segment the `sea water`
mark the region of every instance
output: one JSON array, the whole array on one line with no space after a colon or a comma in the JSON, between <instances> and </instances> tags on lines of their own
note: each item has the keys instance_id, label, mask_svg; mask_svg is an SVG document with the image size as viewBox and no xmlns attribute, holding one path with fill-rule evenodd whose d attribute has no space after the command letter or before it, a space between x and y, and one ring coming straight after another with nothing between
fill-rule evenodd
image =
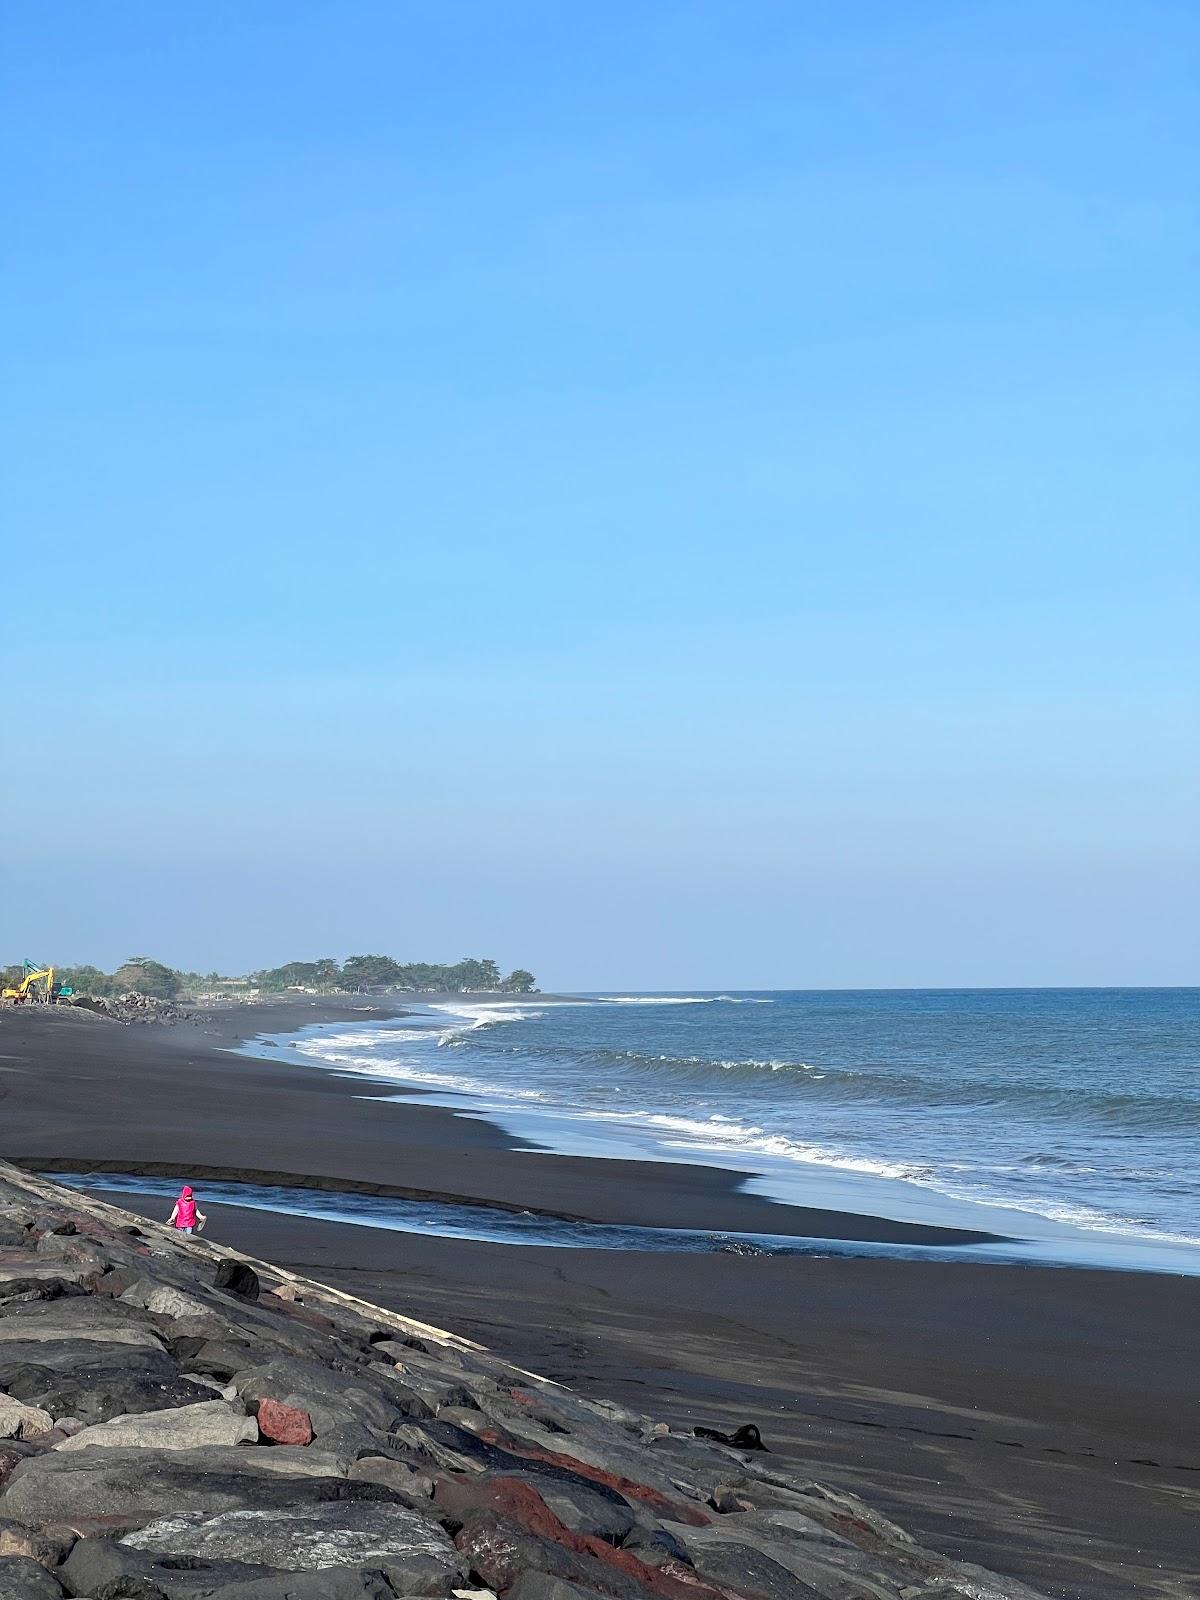
<instances>
[{"instance_id":1,"label":"sea water","mask_svg":"<svg viewBox=\"0 0 1200 1600\"><path fill-rule=\"evenodd\" d=\"M302 1184L274 1185L206 1178L199 1180L205 1207L228 1206L422 1236L538 1248L732 1255L740 1257L813 1257L1057 1265L1083 1264L1052 1242L981 1236L978 1243L908 1243L598 1223L474 1202L409 1198L306 1187ZM74 1172L44 1172L42 1176L84 1191L160 1197L164 1214L179 1191L180 1179L109 1171L82 1170ZM1135 1264L1151 1270L1171 1269L1171 1259L1149 1256Z\"/></svg>"},{"instance_id":2,"label":"sea water","mask_svg":"<svg viewBox=\"0 0 1200 1600\"><path fill-rule=\"evenodd\" d=\"M749 1190L782 1200L1038 1239L1078 1262L1200 1270L1200 990L1194 989L764 992L578 996L568 999L463 997L390 1021L347 1021L275 1039L298 1062L362 1078L365 1092L417 1093L465 1113L487 1117L533 1147L573 1154L700 1162L745 1172Z\"/></svg>"}]
</instances>

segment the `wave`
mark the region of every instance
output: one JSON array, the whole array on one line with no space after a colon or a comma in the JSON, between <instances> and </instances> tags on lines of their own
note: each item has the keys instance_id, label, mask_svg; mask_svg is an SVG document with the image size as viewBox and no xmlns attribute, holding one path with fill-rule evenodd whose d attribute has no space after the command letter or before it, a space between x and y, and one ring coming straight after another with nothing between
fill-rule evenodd
<instances>
[{"instance_id":1,"label":"wave","mask_svg":"<svg viewBox=\"0 0 1200 1600\"><path fill-rule=\"evenodd\" d=\"M536 1063L545 1062L565 1067L611 1065L655 1072L673 1069L699 1077L717 1072L731 1073L745 1069L748 1073L817 1072L818 1065L810 1062L767 1058L732 1058L716 1059L700 1055L682 1056L664 1053L650 1054L635 1050L573 1045L569 1051L557 1044L543 1045L531 1040L523 1040L517 1045L493 1045L490 1053ZM452 1030L452 1038L464 1040L473 1029ZM841 1077L863 1077L856 1073L841 1073ZM833 1068L832 1075L840 1075Z\"/></svg>"},{"instance_id":2,"label":"wave","mask_svg":"<svg viewBox=\"0 0 1200 1600\"><path fill-rule=\"evenodd\" d=\"M631 996L606 995L597 997L595 1004L642 1006L670 1006L712 1004L732 1000L727 996Z\"/></svg>"},{"instance_id":3,"label":"wave","mask_svg":"<svg viewBox=\"0 0 1200 1600\"><path fill-rule=\"evenodd\" d=\"M836 1148L800 1142L717 1114L703 1120L658 1113L582 1112L582 1120L624 1122L653 1128L682 1136L662 1140L667 1147L743 1152L919 1185L950 1198L1023 1213L1088 1231L1142 1239L1159 1243L1200 1246L1200 1236L1154 1228L1139 1218L1110 1213L1093 1206L1060 1202L1045 1196L1016 1196L996 1194L951 1180L928 1164L859 1156Z\"/></svg>"},{"instance_id":4,"label":"wave","mask_svg":"<svg viewBox=\"0 0 1200 1600\"><path fill-rule=\"evenodd\" d=\"M961 1189L937 1179L913 1180L950 1198L1038 1217L1087 1232L1095 1232L1157 1243L1200 1247L1200 1236L1160 1229L1151 1226L1143 1219L1110 1213L1089 1205L1056 1201L1043 1196L1015 1197Z\"/></svg>"},{"instance_id":5,"label":"wave","mask_svg":"<svg viewBox=\"0 0 1200 1600\"><path fill-rule=\"evenodd\" d=\"M474 1027L485 1027L504 1022L512 1022L536 1019L543 1014L541 1010L527 1008L516 1004L508 1005L499 1002L485 1003L433 1003L428 1010L440 1012L469 1019Z\"/></svg>"},{"instance_id":6,"label":"wave","mask_svg":"<svg viewBox=\"0 0 1200 1600\"><path fill-rule=\"evenodd\" d=\"M430 1006L430 1011L436 1011L463 1018L467 1025L443 1030L436 1038L439 1045L456 1043L470 1033L508 1023L535 1020L543 1015L542 1010L523 1008L517 1004L507 1005L500 1003L464 1003L437 1003Z\"/></svg>"},{"instance_id":7,"label":"wave","mask_svg":"<svg viewBox=\"0 0 1200 1600\"><path fill-rule=\"evenodd\" d=\"M935 1110L963 1114L992 1111L1055 1123L1110 1125L1127 1134L1138 1131L1192 1138L1200 1127L1200 1101L1180 1095L1135 1094L1038 1082L1030 1077L938 1077L935 1073L887 1072L803 1060L765 1057L725 1058L648 1052L599 1046L546 1044L523 1038L519 1044L492 1046L493 1053L537 1065L543 1062L567 1075L579 1069L612 1066L646 1079L674 1079L672 1089L693 1091L727 1084L728 1077L744 1076L748 1092L755 1092L755 1079L769 1077L774 1084L789 1083L797 1093L813 1094L823 1100L872 1106ZM468 1029L455 1029L441 1035L443 1044L466 1044Z\"/></svg>"},{"instance_id":8,"label":"wave","mask_svg":"<svg viewBox=\"0 0 1200 1600\"><path fill-rule=\"evenodd\" d=\"M919 1169L910 1164L860 1156L814 1144L803 1143L721 1114L713 1114L707 1119L690 1118L662 1112L580 1110L575 1113L580 1120L607 1122L651 1128L683 1137L662 1141L669 1148L719 1149L750 1153L897 1179L911 1179Z\"/></svg>"},{"instance_id":9,"label":"wave","mask_svg":"<svg viewBox=\"0 0 1200 1600\"><path fill-rule=\"evenodd\" d=\"M785 1111L793 1093L817 1104L937 1111L959 1117L990 1110L1050 1125L1114 1127L1131 1136L1140 1131L1177 1140L1193 1137L1200 1124L1200 1103L1175 1095L1108 1093L1037 1083L1024 1078L1005 1080L946 1079L836 1067L807 1061L752 1057L719 1059L600 1048L564 1047L524 1041L518 1046L492 1045L489 1051L543 1071L543 1062L556 1074L558 1094L566 1100L577 1073L614 1066L640 1080L671 1079L671 1092L692 1094L730 1089L729 1078L741 1078L756 1105L787 1083L789 1101L770 1100L761 1113ZM346 1054L366 1047L409 1042L463 1049L479 1031L543 1016L541 1009L463 1003L432 1008L463 1019L460 1026L442 1029L378 1026L371 1031L349 1030L296 1045L299 1053L374 1076L416 1083L416 1065L400 1058ZM547 1099L542 1091L516 1089L508 1082L437 1071L424 1080L457 1090L507 1099ZM1075 1158L1034 1154L1026 1158L1031 1167L1072 1166Z\"/></svg>"},{"instance_id":10,"label":"wave","mask_svg":"<svg viewBox=\"0 0 1200 1600\"><path fill-rule=\"evenodd\" d=\"M926 1061L924 1044L865 1037L860 1064L832 1027L784 1024L783 1013L704 1018L618 1016L617 1009L755 1003L754 997L617 995L564 1001L470 997L429 1005L423 1027L366 1021L297 1042L293 1048L320 1066L497 1116L511 1131L560 1148L570 1123L594 1128L583 1146L678 1160L724 1157L722 1164L769 1176L805 1166L904 1183L964 1205L1025 1214L1067 1228L1195 1248L1196 1184L1183 1155L1200 1124L1200 1107L1186 1078L1121 1070L1121 1061L1097 1053L1071 1081L1057 1044L1031 1032L1013 1045L964 1046L957 1037ZM548 1021L559 1007L612 1008L604 1022L582 1010ZM537 1021L538 1026L511 1033L506 1024Z\"/></svg>"},{"instance_id":11,"label":"wave","mask_svg":"<svg viewBox=\"0 0 1200 1600\"><path fill-rule=\"evenodd\" d=\"M521 1088L439 1071L397 1057L381 1058L346 1053L345 1046L354 1042L354 1035L339 1035L332 1038L303 1041L296 1045L297 1051L341 1072L374 1079L399 1086L410 1085L443 1089L462 1096L476 1096L490 1101L511 1100L526 1102L544 1101L546 1097L541 1091ZM428 1043L428 1033L417 1035Z\"/></svg>"},{"instance_id":12,"label":"wave","mask_svg":"<svg viewBox=\"0 0 1200 1600\"><path fill-rule=\"evenodd\" d=\"M591 1003L605 1005L653 1006L685 1006L706 1004L761 1005L774 1005L776 1001L763 997L739 996L723 993L722 994L697 996L669 995L654 996L648 995L600 995Z\"/></svg>"}]
</instances>

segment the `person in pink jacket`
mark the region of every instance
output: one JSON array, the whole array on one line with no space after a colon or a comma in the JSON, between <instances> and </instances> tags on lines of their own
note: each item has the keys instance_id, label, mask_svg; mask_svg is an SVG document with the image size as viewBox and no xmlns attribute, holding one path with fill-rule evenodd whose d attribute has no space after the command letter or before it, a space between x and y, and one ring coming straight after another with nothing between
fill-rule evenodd
<instances>
[{"instance_id":1,"label":"person in pink jacket","mask_svg":"<svg viewBox=\"0 0 1200 1600\"><path fill-rule=\"evenodd\" d=\"M168 1219L168 1224L189 1236L202 1229L207 1219L199 1210L190 1186L184 1185Z\"/></svg>"}]
</instances>

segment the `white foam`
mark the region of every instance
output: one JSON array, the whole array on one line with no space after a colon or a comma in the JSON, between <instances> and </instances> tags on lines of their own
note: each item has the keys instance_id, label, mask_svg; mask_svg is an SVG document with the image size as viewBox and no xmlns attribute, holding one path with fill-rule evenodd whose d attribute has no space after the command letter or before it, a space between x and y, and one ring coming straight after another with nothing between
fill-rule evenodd
<instances>
[{"instance_id":1,"label":"white foam","mask_svg":"<svg viewBox=\"0 0 1200 1600\"><path fill-rule=\"evenodd\" d=\"M629 1005L662 1005L727 1004L755 1004L770 1005L776 1003L769 999L756 997L741 997L728 994L698 996L664 995L657 996L643 995L600 995L595 1003Z\"/></svg>"},{"instance_id":2,"label":"white foam","mask_svg":"<svg viewBox=\"0 0 1200 1600\"><path fill-rule=\"evenodd\" d=\"M663 1150L739 1154L747 1163L766 1158L904 1182L967 1204L1021 1213L1077 1230L1195 1248L1200 1237L1153 1227L1148 1220L1036 1193L1014 1195L1002 1176L1006 1168L991 1168L999 1192L991 1192L987 1173L965 1162L939 1161L937 1169L917 1162L870 1156L773 1132L730 1114L678 1115L669 1111L585 1108L560 1087L544 1092L425 1066L433 1045L461 1041L476 1030L540 1018L551 1005L685 1005L717 1003L713 996L609 996L604 999L538 1003L487 999L439 1003L428 1008L459 1020L459 1027L397 1028L376 1024L298 1041L292 1048L332 1069L404 1087L411 1086L475 1100L479 1111L521 1105L527 1113L641 1131ZM709 1061L694 1057L697 1065L812 1073L807 1082L821 1081L827 1075L805 1062L770 1060ZM392 1050L405 1042L424 1044L428 1054L414 1061ZM1038 1163L1007 1170L1038 1173ZM703 1112L703 1100L692 1099L692 1110ZM641 1091L630 1090L636 1106ZM602 1087L588 1079L588 1089ZM1096 1170L1080 1163L1083 1173Z\"/></svg>"},{"instance_id":3,"label":"white foam","mask_svg":"<svg viewBox=\"0 0 1200 1600\"><path fill-rule=\"evenodd\" d=\"M715 1065L727 1070L742 1068L764 1069L776 1072L787 1070L801 1070L814 1073L817 1069L814 1065L806 1062L772 1059L723 1059L711 1062L704 1057L689 1058L698 1065L708 1066Z\"/></svg>"},{"instance_id":4,"label":"white foam","mask_svg":"<svg viewBox=\"0 0 1200 1600\"><path fill-rule=\"evenodd\" d=\"M599 997L595 1003L618 1005L645 1006L663 1005L668 1006L706 1004L715 1004L720 999L727 999L731 997L703 996L628 996L606 995Z\"/></svg>"},{"instance_id":5,"label":"white foam","mask_svg":"<svg viewBox=\"0 0 1200 1600\"><path fill-rule=\"evenodd\" d=\"M298 1052L343 1072L376 1079L390 1084L427 1086L445 1089L460 1095L475 1095L488 1100L535 1102L546 1099L540 1091L517 1088L434 1070L397 1056L381 1057L350 1053L345 1047L380 1042L380 1035L361 1036L342 1034L329 1038L303 1041L296 1046ZM429 1041L431 1033L408 1030L411 1037Z\"/></svg>"},{"instance_id":6,"label":"white foam","mask_svg":"<svg viewBox=\"0 0 1200 1600\"><path fill-rule=\"evenodd\" d=\"M347 1032L316 1037L299 1041L292 1046L298 1053L322 1057L332 1048L360 1047L401 1042L412 1042L430 1039L433 1035L431 1029L390 1029L368 1032Z\"/></svg>"},{"instance_id":7,"label":"white foam","mask_svg":"<svg viewBox=\"0 0 1200 1600\"><path fill-rule=\"evenodd\" d=\"M1024 1213L1090 1232L1098 1232L1160 1243L1199 1246L1200 1237L1152 1229L1136 1219L1112 1215L1088 1206L1063 1204L1040 1197L995 1197L946 1182L927 1166L854 1156L842 1151L795 1141L717 1114L703 1121L657 1113L620 1112L581 1112L583 1119L641 1125L684 1136L661 1140L666 1148L742 1152L900 1181L932 1190L952 1199Z\"/></svg>"},{"instance_id":8,"label":"white foam","mask_svg":"<svg viewBox=\"0 0 1200 1600\"><path fill-rule=\"evenodd\" d=\"M479 1003L436 1003L429 1009L464 1019L468 1026L444 1031L439 1037L439 1043L446 1043L471 1031L489 1028L502 1023L517 1022L537 1019L544 1013L539 1009L526 1009L516 1004L508 1005L501 1002Z\"/></svg>"},{"instance_id":9,"label":"white foam","mask_svg":"<svg viewBox=\"0 0 1200 1600\"><path fill-rule=\"evenodd\" d=\"M930 1174L909 1179L950 1198L1030 1215L1088 1232L1096 1232L1160 1243L1194 1246L1200 1245L1200 1236L1196 1236L1153 1229L1139 1219L1114 1215L1086 1205L1057 1202L1043 1197L1010 1197L963 1190Z\"/></svg>"},{"instance_id":10,"label":"white foam","mask_svg":"<svg viewBox=\"0 0 1200 1600\"><path fill-rule=\"evenodd\" d=\"M656 1129L679 1137L662 1140L666 1147L733 1151L761 1155L898 1179L912 1179L913 1166L856 1156L817 1145L804 1144L719 1114L703 1120L664 1113L628 1111L577 1111L581 1120L610 1122Z\"/></svg>"}]
</instances>

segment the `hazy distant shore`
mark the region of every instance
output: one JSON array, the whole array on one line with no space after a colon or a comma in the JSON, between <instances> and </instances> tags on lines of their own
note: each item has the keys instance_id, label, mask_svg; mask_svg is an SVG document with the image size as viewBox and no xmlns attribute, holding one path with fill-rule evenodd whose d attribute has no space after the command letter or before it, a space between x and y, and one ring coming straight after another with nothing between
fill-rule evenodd
<instances>
[{"instance_id":1,"label":"hazy distant shore","mask_svg":"<svg viewBox=\"0 0 1200 1600\"><path fill-rule=\"evenodd\" d=\"M209 1204L214 1235L484 1339L526 1365L679 1421L758 1421L779 1453L865 1492L945 1549L1002 1567L1054 1595L1184 1594L1168 1575L1193 1570L1194 1532L1187 1508L1200 1464L1192 1421L1200 1401L1192 1334L1200 1312L1200 1280L1136 1274L881 1261L749 1259L504 1246L424 1237ZM0 1013L0 1155L38 1163L180 1173L299 1177L525 1207L596 1221L862 1239L965 1237L883 1218L791 1207L739 1193L737 1173L703 1166L561 1157L523 1147L487 1122L409 1099L380 1106L365 1080L230 1051L243 1038L356 1016L397 1016L405 1007L350 997L216 1009L175 1027L122 1026L71 1014ZM161 1198L128 1196L121 1203L161 1215Z\"/></svg>"}]
</instances>

